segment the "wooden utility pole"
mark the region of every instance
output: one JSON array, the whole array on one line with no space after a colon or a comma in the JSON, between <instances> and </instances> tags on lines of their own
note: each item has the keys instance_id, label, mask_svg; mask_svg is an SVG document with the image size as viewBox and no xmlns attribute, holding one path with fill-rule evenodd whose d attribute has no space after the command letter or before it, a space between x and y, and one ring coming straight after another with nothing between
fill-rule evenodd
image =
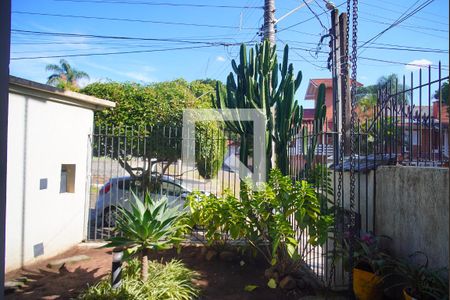
<instances>
[{"instance_id":1,"label":"wooden utility pole","mask_svg":"<svg viewBox=\"0 0 450 300\"><path fill-rule=\"evenodd\" d=\"M264 5L264 31L263 40L268 39L271 45L275 45L276 40L275 39L275 21L276 23L275 16L275 0L265 0Z\"/></svg>"},{"instance_id":2,"label":"wooden utility pole","mask_svg":"<svg viewBox=\"0 0 450 300\"><path fill-rule=\"evenodd\" d=\"M8 110L9 78L10 44L11 18L11 0L0 1L0 238L1 242L0 251L0 298L3 298L4 293L5 265L5 251L6 207L6 192L7 170L7 146L8 124Z\"/></svg>"},{"instance_id":3,"label":"wooden utility pole","mask_svg":"<svg viewBox=\"0 0 450 300\"><path fill-rule=\"evenodd\" d=\"M345 122L341 125L344 127L345 135L341 138L344 138L344 155L349 156L351 148L350 145L350 132L351 108L350 89L349 68L347 48L348 43L347 38L347 19L348 17L346 13L339 14L339 45L337 53L339 64L338 69L339 79L339 83L340 89L338 89L340 95L338 95L340 110L341 122L342 124L342 118L345 117Z\"/></svg>"},{"instance_id":4,"label":"wooden utility pole","mask_svg":"<svg viewBox=\"0 0 450 300\"><path fill-rule=\"evenodd\" d=\"M264 32L262 40L263 42L266 38L272 47L276 45L275 32L275 0L265 0L264 5ZM272 138L271 149L270 162L265 162L272 168L276 166L276 153L275 151L276 147L275 142ZM275 131L274 125L275 119L275 107L272 107L271 110L272 120L273 118L272 126L272 130L271 134L274 135ZM271 77L271 74L268 75ZM271 82L271 80L268 81Z\"/></svg>"},{"instance_id":5,"label":"wooden utility pole","mask_svg":"<svg viewBox=\"0 0 450 300\"><path fill-rule=\"evenodd\" d=\"M340 111L342 110L340 106L341 102L341 87L339 77L340 62L339 53L340 38L339 31L339 13L338 9L333 9L331 12L331 22L332 26L330 30L331 42L332 72L333 100L333 132L340 133L342 124ZM335 164L337 164L340 156L339 149L340 151L340 135L336 133L336 137L333 141Z\"/></svg>"}]
</instances>

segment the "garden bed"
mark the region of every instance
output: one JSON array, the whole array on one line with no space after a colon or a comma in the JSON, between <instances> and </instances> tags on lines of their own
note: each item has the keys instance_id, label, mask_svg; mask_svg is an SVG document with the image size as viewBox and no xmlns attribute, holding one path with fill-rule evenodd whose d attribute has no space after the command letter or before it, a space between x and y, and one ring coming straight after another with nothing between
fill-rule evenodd
<instances>
[{"instance_id":1,"label":"garden bed","mask_svg":"<svg viewBox=\"0 0 450 300\"><path fill-rule=\"evenodd\" d=\"M111 249L98 249L82 246L84 247L75 247L53 259L30 266L26 271L14 272L7 274L7 279L12 280L24 275L29 280L22 289L6 296L6 299L66 299L75 298L90 284L96 283L110 272L111 266ZM279 289L271 289L267 287L267 280L264 276L265 264L257 261L247 262L241 266L240 259L229 262L215 258L210 261L205 259L205 255L200 255L202 247L190 246L182 247L181 253L177 254L175 249L150 254L151 258L160 261L168 261L173 258L180 259L191 269L199 273L200 277L195 283L201 290L200 299L215 299L219 300L232 299L298 299L305 294L298 291L287 292ZM91 259L64 265L58 269L47 268L47 264L52 261L74 255L87 255ZM245 285L256 285L259 287L251 292L244 291Z\"/></svg>"}]
</instances>

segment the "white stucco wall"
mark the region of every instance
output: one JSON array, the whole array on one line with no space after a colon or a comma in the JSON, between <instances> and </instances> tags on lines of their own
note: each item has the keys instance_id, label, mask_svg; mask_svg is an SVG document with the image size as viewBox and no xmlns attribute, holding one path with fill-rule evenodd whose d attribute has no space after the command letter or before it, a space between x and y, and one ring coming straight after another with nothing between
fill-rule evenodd
<instances>
[{"instance_id":1,"label":"white stucco wall","mask_svg":"<svg viewBox=\"0 0 450 300\"><path fill-rule=\"evenodd\" d=\"M82 241L83 237L85 212L86 179L89 161L88 134L92 132L93 111L89 109L10 92L9 98L8 154L6 232L6 270L9 271L23 266L36 260L55 255ZM61 164L76 164L75 193L60 193ZM35 258L33 247L39 243L43 244L44 254ZM47 189L40 190L40 181L47 177Z\"/></svg>"}]
</instances>

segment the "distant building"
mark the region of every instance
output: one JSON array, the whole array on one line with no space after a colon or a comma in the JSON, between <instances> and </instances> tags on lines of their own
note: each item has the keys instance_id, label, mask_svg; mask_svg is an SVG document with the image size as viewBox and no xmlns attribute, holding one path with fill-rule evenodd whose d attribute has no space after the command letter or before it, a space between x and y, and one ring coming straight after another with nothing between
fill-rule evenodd
<instances>
[{"instance_id":1,"label":"distant building","mask_svg":"<svg viewBox=\"0 0 450 300\"><path fill-rule=\"evenodd\" d=\"M333 126L333 80L330 78L324 78L320 79L310 79L306 93L305 100L314 100L314 107L316 107L316 102L318 91L320 84L324 84L326 89L325 92L326 117L327 122L324 126L328 130L332 130ZM314 119L315 108L310 109L305 109L304 112L304 119L303 119L305 123L311 123ZM358 82L357 82L357 88L364 85Z\"/></svg>"}]
</instances>

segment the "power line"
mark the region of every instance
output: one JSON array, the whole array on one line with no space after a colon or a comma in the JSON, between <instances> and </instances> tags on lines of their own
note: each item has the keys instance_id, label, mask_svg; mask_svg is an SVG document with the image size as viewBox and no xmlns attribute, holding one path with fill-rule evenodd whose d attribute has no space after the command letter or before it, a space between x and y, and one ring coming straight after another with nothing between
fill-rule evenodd
<instances>
[{"instance_id":1,"label":"power line","mask_svg":"<svg viewBox=\"0 0 450 300\"><path fill-rule=\"evenodd\" d=\"M404 9L407 8L407 7L403 5L399 5L398 3L391 0L378 0L378 2L381 2L394 6ZM448 20L448 15L446 16L430 12L423 12L423 14L426 14L432 16L439 17L439 18ZM361 0L360 2L362 2Z\"/></svg>"},{"instance_id":2,"label":"power line","mask_svg":"<svg viewBox=\"0 0 450 300\"><path fill-rule=\"evenodd\" d=\"M376 40L389 30L395 27L405 20L409 18L414 15L427 6L433 2L435 0L427 0L409 13L407 13L408 11L414 7L414 5L419 1L417 1L407 10L394 22L389 26L371 38L365 42L360 46L357 48L363 48L368 44L372 43L371 42ZM360 52L362 53L364 50Z\"/></svg>"},{"instance_id":3,"label":"power line","mask_svg":"<svg viewBox=\"0 0 450 300\"><path fill-rule=\"evenodd\" d=\"M247 6L225 5L216 5L206 4L184 3L162 2L146 2L128 1L102 0L53 0L59 2L64 2L87 3L110 4L115 4L138 5L161 6L181 7L185 7L208 8L221 8L242 9L262 9L262 6Z\"/></svg>"},{"instance_id":4,"label":"power line","mask_svg":"<svg viewBox=\"0 0 450 300\"><path fill-rule=\"evenodd\" d=\"M162 42L170 42L179 43L196 44L219 45L226 46L234 44L232 43L221 42L205 41L199 41L183 39L165 38L149 38L141 37L119 36L100 35L88 34L63 33L59 32L51 32L33 31L16 29L12 29L11 32L16 33L30 34L39 35L58 36L65 37L74 37L95 38L106 39L129 40L151 41Z\"/></svg>"},{"instance_id":5,"label":"power line","mask_svg":"<svg viewBox=\"0 0 450 300\"><path fill-rule=\"evenodd\" d=\"M409 63L402 62L396 61L379 59L375 58L367 57L359 57L359 59L374 61L392 64L405 65L414 66L424 68L424 67L428 67L428 65L424 65ZM430 64L429 66L434 69L438 69L439 67L439 66L434 64ZM448 65L441 65L441 68L444 69L448 70Z\"/></svg>"},{"instance_id":6,"label":"power line","mask_svg":"<svg viewBox=\"0 0 450 300\"><path fill-rule=\"evenodd\" d=\"M449 53L449 50L439 49L416 49L412 48L408 49L409 48L396 47L376 46L368 46L367 49L380 49L385 50L402 51L413 52L432 53Z\"/></svg>"},{"instance_id":7,"label":"power line","mask_svg":"<svg viewBox=\"0 0 450 300\"><path fill-rule=\"evenodd\" d=\"M149 50L122 51L118 52L91 53L74 54L64 55L39 56L21 57L12 57L11 60L29 60L49 58L54 58L77 57L100 56L110 55L127 54L143 53L162 52L166 51L187 50L205 48L220 46L221 45L205 45L201 46L193 46L174 48L155 49Z\"/></svg>"},{"instance_id":8,"label":"power line","mask_svg":"<svg viewBox=\"0 0 450 300\"><path fill-rule=\"evenodd\" d=\"M314 16L300 22L294 24L282 29L278 30L278 32L282 32L283 31L288 30L296 26L300 25L316 18L316 16ZM347 3L345 2L342 3L336 6L336 8L337 8ZM326 13L327 12L323 12L319 14L316 15L319 16L320 16Z\"/></svg>"},{"instance_id":9,"label":"power line","mask_svg":"<svg viewBox=\"0 0 450 300\"><path fill-rule=\"evenodd\" d=\"M404 46L391 47L387 46L369 46L365 47L368 49L389 50L398 51L413 52L434 53L443 53L441 54L449 53L449 50L443 49L422 48L418 49L414 48L404 48ZM300 50L311 52L316 52L316 50L311 48L310 49L306 48L296 47L291 47L291 49ZM327 54L330 52L324 51L317 51L318 53Z\"/></svg>"},{"instance_id":10,"label":"power line","mask_svg":"<svg viewBox=\"0 0 450 300\"><path fill-rule=\"evenodd\" d=\"M395 47L412 48L417 49L430 50L434 50L438 51L443 50L445 49L440 49L425 47L414 46L406 45L397 44L387 43L381 43L373 42L372 45L389 46ZM361 43L363 43L362 40ZM448 51L448 50L449 49L445 50Z\"/></svg>"},{"instance_id":11,"label":"power line","mask_svg":"<svg viewBox=\"0 0 450 300\"><path fill-rule=\"evenodd\" d=\"M410 28L417 29L421 29L431 31L448 33L449 31L446 29L442 29L424 26L413 24L407 23L402 24L398 25L398 27ZM390 25L390 23L385 22L364 17L363 19L367 20L367 21L381 24ZM392 19L388 18L379 16L374 14L366 13L366 15L368 15L376 17L389 21L395 21Z\"/></svg>"},{"instance_id":12,"label":"power line","mask_svg":"<svg viewBox=\"0 0 450 300\"><path fill-rule=\"evenodd\" d=\"M313 10L312 9L309 5L307 1L303 0L303 2L314 16L318 21L326 33L328 30L324 25L315 11ZM325 12L326 14L326 11Z\"/></svg>"},{"instance_id":13,"label":"power line","mask_svg":"<svg viewBox=\"0 0 450 300\"><path fill-rule=\"evenodd\" d=\"M363 4L367 6L373 7L379 9L395 13L402 13L401 11L395 10L390 9L385 7L386 6L381 6L370 3L368 3L364 1L359 1ZM448 26L448 23L441 22L434 20L436 19L431 19L418 16L417 16L414 18L431 22L435 24L439 24L443 25Z\"/></svg>"},{"instance_id":14,"label":"power line","mask_svg":"<svg viewBox=\"0 0 450 300\"><path fill-rule=\"evenodd\" d=\"M39 12L19 11L12 11L12 13L17 14L44 16L68 18L92 19L97 20L120 21L131 22L148 23L170 25L192 26L199 27L218 28L233 29L256 30L259 28L241 28L237 26L218 25L208 24L188 23L180 22L158 21L142 19L119 18L109 17L91 16L81 15L61 14L43 13Z\"/></svg>"},{"instance_id":15,"label":"power line","mask_svg":"<svg viewBox=\"0 0 450 300\"><path fill-rule=\"evenodd\" d=\"M294 53L304 61L308 63L317 68L322 69L326 69L328 68L324 67L312 62L296 51L298 49L304 50L304 48L299 48L291 47L289 48L290 50L292 49ZM285 45L287 44L282 40L278 38L277 38L279 41ZM305 50L309 52L309 49L307 49Z\"/></svg>"}]
</instances>

